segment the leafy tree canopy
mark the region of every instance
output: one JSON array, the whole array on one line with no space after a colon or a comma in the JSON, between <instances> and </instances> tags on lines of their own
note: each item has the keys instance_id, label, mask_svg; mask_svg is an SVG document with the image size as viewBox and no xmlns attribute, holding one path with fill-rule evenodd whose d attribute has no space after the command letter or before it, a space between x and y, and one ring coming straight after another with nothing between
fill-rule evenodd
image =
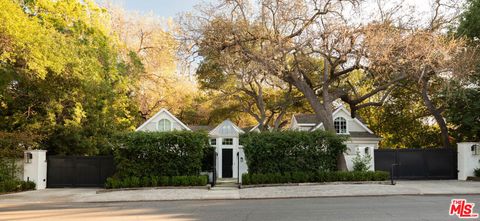
<instances>
[{"instance_id":1,"label":"leafy tree canopy","mask_svg":"<svg viewBox=\"0 0 480 221\"><path fill-rule=\"evenodd\" d=\"M129 53L124 59L119 54L119 42L109 31L109 15L92 1L57 1L41 0L23 1L1 0L0 17L0 70L1 74L0 117L0 129L7 131L26 131L43 136L42 147L48 149L51 154L99 154L109 152L108 138L114 131L133 129L136 123L137 107L131 100L132 93L129 85L133 85L137 75L142 72L143 66L134 52Z\"/></svg>"}]
</instances>

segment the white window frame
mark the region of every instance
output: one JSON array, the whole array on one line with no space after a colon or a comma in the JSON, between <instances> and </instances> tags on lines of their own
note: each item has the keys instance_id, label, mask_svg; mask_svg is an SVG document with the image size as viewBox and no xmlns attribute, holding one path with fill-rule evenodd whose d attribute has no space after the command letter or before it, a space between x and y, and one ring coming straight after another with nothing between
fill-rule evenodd
<instances>
[{"instance_id":1,"label":"white window frame","mask_svg":"<svg viewBox=\"0 0 480 221\"><path fill-rule=\"evenodd\" d=\"M348 129L348 124L347 120L343 117L339 116L341 117L336 117L334 120L334 124L335 130L337 133L337 134L349 134ZM336 119L342 120L342 118L345 123L345 131L344 133L340 130L342 129L341 124L342 123L340 120L339 124L339 128L338 133L337 130L336 126L335 128L335 122L338 120Z\"/></svg>"},{"instance_id":2,"label":"white window frame","mask_svg":"<svg viewBox=\"0 0 480 221\"><path fill-rule=\"evenodd\" d=\"M25 163L27 164L31 164L32 162L33 154L29 152L27 152L26 154L25 152L24 159Z\"/></svg>"},{"instance_id":3,"label":"white window frame","mask_svg":"<svg viewBox=\"0 0 480 221\"><path fill-rule=\"evenodd\" d=\"M164 132L172 131L172 121L168 120L170 119L162 118L164 119L160 119L157 123L157 131ZM167 127L166 129L165 125L164 123L164 127L161 131L160 125L160 121L161 123L162 121L169 122L170 126L170 129L169 127L167 131Z\"/></svg>"},{"instance_id":4,"label":"white window frame","mask_svg":"<svg viewBox=\"0 0 480 221\"><path fill-rule=\"evenodd\" d=\"M230 146L233 145L233 138L222 138L222 145L226 145ZM232 143L228 144L225 142L227 140L231 140L231 142Z\"/></svg>"}]
</instances>

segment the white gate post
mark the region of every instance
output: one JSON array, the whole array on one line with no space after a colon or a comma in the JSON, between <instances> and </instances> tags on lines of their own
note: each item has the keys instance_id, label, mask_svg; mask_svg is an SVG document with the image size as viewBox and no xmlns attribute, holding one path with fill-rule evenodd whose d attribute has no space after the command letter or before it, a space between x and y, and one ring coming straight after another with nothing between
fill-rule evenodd
<instances>
[{"instance_id":1,"label":"white gate post","mask_svg":"<svg viewBox=\"0 0 480 221\"><path fill-rule=\"evenodd\" d=\"M475 168L480 168L480 143L470 142L462 142L458 144L457 166L458 172L458 180L466 180L468 176L473 176Z\"/></svg>"},{"instance_id":2,"label":"white gate post","mask_svg":"<svg viewBox=\"0 0 480 221\"><path fill-rule=\"evenodd\" d=\"M46 150L28 150L24 152L24 173L23 177L24 181L31 181L35 182L37 190L46 188L47 171L47 167Z\"/></svg>"}]
</instances>

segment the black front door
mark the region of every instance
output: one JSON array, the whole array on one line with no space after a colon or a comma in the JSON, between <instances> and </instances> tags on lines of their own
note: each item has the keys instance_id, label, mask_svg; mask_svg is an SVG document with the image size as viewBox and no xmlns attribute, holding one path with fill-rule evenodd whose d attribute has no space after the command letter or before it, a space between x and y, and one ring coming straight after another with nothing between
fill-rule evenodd
<instances>
[{"instance_id":1,"label":"black front door","mask_svg":"<svg viewBox=\"0 0 480 221\"><path fill-rule=\"evenodd\" d=\"M222 149L222 178L231 178L233 175L233 171L232 167L233 163L233 149Z\"/></svg>"}]
</instances>

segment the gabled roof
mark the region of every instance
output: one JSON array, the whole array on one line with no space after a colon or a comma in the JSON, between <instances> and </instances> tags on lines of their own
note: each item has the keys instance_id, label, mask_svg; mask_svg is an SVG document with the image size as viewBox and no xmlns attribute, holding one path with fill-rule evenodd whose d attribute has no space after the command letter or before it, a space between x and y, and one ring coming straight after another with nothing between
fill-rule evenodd
<instances>
[{"instance_id":1,"label":"gabled roof","mask_svg":"<svg viewBox=\"0 0 480 221\"><path fill-rule=\"evenodd\" d=\"M293 116L296 120L298 124L309 125L313 125L311 124L318 126L319 124L315 114L297 114ZM332 116L339 112L339 111L343 111L341 110L348 112L343 105L341 105L333 111Z\"/></svg>"},{"instance_id":2,"label":"gabled roof","mask_svg":"<svg viewBox=\"0 0 480 221\"><path fill-rule=\"evenodd\" d=\"M150 118L136 129L135 131L139 131L141 129L145 126L152 121L162 113L164 113L168 115L169 116L186 130L192 130L188 127L182 122L167 110L164 108L162 108L162 109L155 114L155 115Z\"/></svg>"},{"instance_id":3,"label":"gabled roof","mask_svg":"<svg viewBox=\"0 0 480 221\"><path fill-rule=\"evenodd\" d=\"M204 125L188 125L189 128L193 131L206 131L208 132L215 128L214 126Z\"/></svg>"},{"instance_id":4,"label":"gabled roof","mask_svg":"<svg viewBox=\"0 0 480 221\"><path fill-rule=\"evenodd\" d=\"M318 123L317 119L315 114L298 114L293 116L299 125L312 126L316 126L311 129L311 131L312 131L316 130L322 127L324 123ZM356 117L352 119L356 122L369 133L374 134L366 125L366 123L365 123L357 117ZM350 112L343 106L345 105L340 105L332 114L332 116L336 115L338 112L343 111L348 114L350 115Z\"/></svg>"},{"instance_id":5,"label":"gabled roof","mask_svg":"<svg viewBox=\"0 0 480 221\"><path fill-rule=\"evenodd\" d=\"M293 116L296 120L298 124L317 124L316 114L297 114Z\"/></svg>"},{"instance_id":6,"label":"gabled roof","mask_svg":"<svg viewBox=\"0 0 480 221\"><path fill-rule=\"evenodd\" d=\"M350 137L361 138L379 138L380 140L380 137L372 133L366 132L359 132L351 131L349 134Z\"/></svg>"},{"instance_id":7,"label":"gabled roof","mask_svg":"<svg viewBox=\"0 0 480 221\"><path fill-rule=\"evenodd\" d=\"M298 124L313 124L318 125L317 121L316 116L315 114L295 114L294 117L297 121ZM333 115L337 114L340 111L344 111L348 114L350 115L350 112L342 105L335 109L334 112L331 114ZM354 117L364 124L366 124L365 121L360 118L359 116Z\"/></svg>"},{"instance_id":8,"label":"gabled roof","mask_svg":"<svg viewBox=\"0 0 480 221\"><path fill-rule=\"evenodd\" d=\"M227 119L221 123L219 125L209 132L209 135L214 136L237 136L240 134L246 133L244 131L237 126L231 121Z\"/></svg>"}]
</instances>

